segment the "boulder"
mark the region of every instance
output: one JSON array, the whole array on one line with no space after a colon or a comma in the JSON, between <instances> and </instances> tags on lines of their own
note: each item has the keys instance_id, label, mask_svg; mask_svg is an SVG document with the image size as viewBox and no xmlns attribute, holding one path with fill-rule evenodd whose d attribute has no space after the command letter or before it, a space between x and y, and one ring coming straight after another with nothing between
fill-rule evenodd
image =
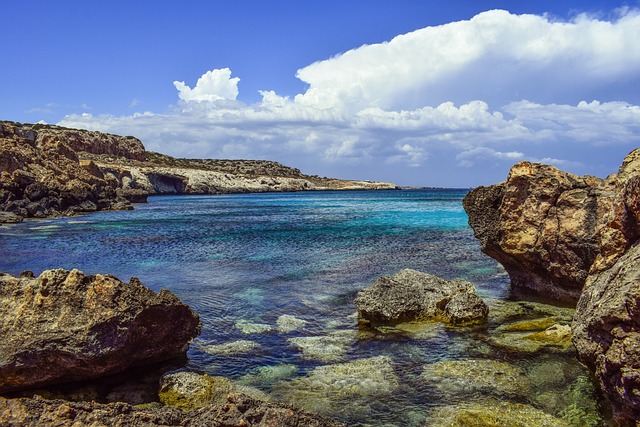
<instances>
[{"instance_id":1,"label":"boulder","mask_svg":"<svg viewBox=\"0 0 640 427\"><path fill-rule=\"evenodd\" d=\"M471 191L462 201L469 218L469 222L481 244L482 251L502 264L510 277L513 291L525 290L562 301L576 302L589 274L601 272L612 266L640 236L640 150L635 150L626 157L618 172L604 180L589 176L580 177L546 165L522 162L513 166L506 181L489 187L479 187Z\"/></svg>"},{"instance_id":2,"label":"boulder","mask_svg":"<svg viewBox=\"0 0 640 427\"><path fill-rule=\"evenodd\" d=\"M615 416L621 426L636 426L635 420L640 420L640 245L636 245L620 258L612 268L589 277L582 295L579 300L572 326L573 332L573 341L581 361L594 371L602 389L612 405Z\"/></svg>"},{"instance_id":3,"label":"boulder","mask_svg":"<svg viewBox=\"0 0 640 427\"><path fill-rule=\"evenodd\" d=\"M325 417L308 413L287 404L260 401L238 393L229 395L224 403L211 405L188 412L168 407L159 407L137 408L125 403L102 404L94 402L70 402L61 400L29 399L7 399L0 397L0 425L8 427L20 427L25 426L38 427L82 425L103 426L117 425L122 427L161 426L199 427L204 426L227 426L282 427L297 426L320 427L344 427L345 425Z\"/></svg>"},{"instance_id":4,"label":"boulder","mask_svg":"<svg viewBox=\"0 0 640 427\"><path fill-rule=\"evenodd\" d=\"M173 358L184 355L192 338L198 335L201 327L198 315L166 289L156 293L142 285L138 279L133 278L127 284L110 275L84 275L80 270L46 270L37 279L26 273L19 277L0 275L0 392L4 392L59 383L91 379L125 370L129 367Z\"/></svg>"},{"instance_id":5,"label":"boulder","mask_svg":"<svg viewBox=\"0 0 640 427\"><path fill-rule=\"evenodd\" d=\"M459 280L447 280L425 273L405 268L393 276L384 276L378 279L370 286L360 291L354 301L360 318L372 323L391 324L417 320L437 320L453 324L469 324L486 322L488 312L488 308L481 298L476 295L474 285L468 282Z\"/></svg>"}]
</instances>

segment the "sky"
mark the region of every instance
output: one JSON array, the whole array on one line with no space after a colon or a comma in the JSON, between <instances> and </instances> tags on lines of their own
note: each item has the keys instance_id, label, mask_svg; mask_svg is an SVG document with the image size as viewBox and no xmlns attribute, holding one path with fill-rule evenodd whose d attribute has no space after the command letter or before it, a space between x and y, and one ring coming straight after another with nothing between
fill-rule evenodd
<instances>
[{"instance_id":1,"label":"sky","mask_svg":"<svg viewBox=\"0 0 640 427\"><path fill-rule=\"evenodd\" d=\"M604 177L617 171L625 155L640 145L640 0L524 1L450 0L446 2L361 0L322 1L264 0L208 1L25 0L0 4L2 53L0 61L0 120L49 123L139 137L148 149L178 157L274 160L313 175L394 182L401 186L472 187L504 181L512 165L523 160L550 164L570 172Z\"/></svg>"}]
</instances>

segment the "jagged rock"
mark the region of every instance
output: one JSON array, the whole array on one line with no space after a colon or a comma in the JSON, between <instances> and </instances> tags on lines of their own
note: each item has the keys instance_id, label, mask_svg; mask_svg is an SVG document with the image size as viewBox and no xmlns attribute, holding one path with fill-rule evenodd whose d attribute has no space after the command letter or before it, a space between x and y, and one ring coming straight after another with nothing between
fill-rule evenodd
<instances>
[{"instance_id":1,"label":"jagged rock","mask_svg":"<svg viewBox=\"0 0 640 427\"><path fill-rule=\"evenodd\" d=\"M345 427L345 425L325 417L308 413L287 404L260 401L241 394L230 394L224 404L211 405L188 412L173 408L163 407L136 408L124 403L101 404L94 402L70 402L61 400L29 399L7 399L0 397L0 425L8 427L42 427L75 425L138 427L167 426L194 427L211 426L240 427L244 426L265 427L284 427L297 426L320 427Z\"/></svg>"},{"instance_id":2,"label":"jagged rock","mask_svg":"<svg viewBox=\"0 0 640 427\"><path fill-rule=\"evenodd\" d=\"M409 269L405 269L392 276L384 276L376 280L371 286L360 291L355 300L355 304L361 319L374 323L398 323L415 320L438 320L454 324L464 324L481 323L487 320L488 309L485 303L476 295L474 285L468 282L457 280L448 281L435 276Z\"/></svg>"},{"instance_id":3,"label":"jagged rock","mask_svg":"<svg viewBox=\"0 0 640 427\"><path fill-rule=\"evenodd\" d=\"M14 213L8 212L0 212L0 223L17 223L22 222L23 218L20 216Z\"/></svg>"},{"instance_id":4,"label":"jagged rock","mask_svg":"<svg viewBox=\"0 0 640 427\"><path fill-rule=\"evenodd\" d=\"M594 371L603 391L612 404L615 415L622 427L637 425L634 420L640 420L640 245L636 245L617 261L609 270L590 276L578 304L572 325L573 333L573 341L581 361Z\"/></svg>"},{"instance_id":5,"label":"jagged rock","mask_svg":"<svg viewBox=\"0 0 640 427\"><path fill-rule=\"evenodd\" d=\"M95 378L121 371L131 366L164 360L184 355L191 339L200 334L199 316L166 289L156 293L145 287L135 277L127 284L110 275L84 275L80 270L46 270L38 277L0 275L0 392Z\"/></svg>"},{"instance_id":6,"label":"jagged rock","mask_svg":"<svg viewBox=\"0 0 640 427\"><path fill-rule=\"evenodd\" d=\"M482 251L499 261L509 273L513 290L526 289L557 300L577 301L588 275L606 270L640 237L640 150L635 150L626 157L617 175L612 175L605 180L588 176L581 177L563 172L552 166L522 162L513 166L506 181L489 187L479 187L471 191L462 201L469 216L469 222L481 244Z\"/></svg>"},{"instance_id":7,"label":"jagged rock","mask_svg":"<svg viewBox=\"0 0 640 427\"><path fill-rule=\"evenodd\" d=\"M80 161L75 150L80 148L97 151L108 151L110 146L119 152L127 152L125 145L132 145L136 147L133 152L137 153L142 145L138 140L124 138L93 132L67 130L60 128L44 128L40 127L36 130L25 126L3 122L0 126L0 211L10 212L14 216L0 215L0 222L15 221L15 217L34 217L39 218L64 214L71 215L75 213L114 209L130 208L130 204L118 195L115 187L106 181L94 163Z\"/></svg>"}]
</instances>

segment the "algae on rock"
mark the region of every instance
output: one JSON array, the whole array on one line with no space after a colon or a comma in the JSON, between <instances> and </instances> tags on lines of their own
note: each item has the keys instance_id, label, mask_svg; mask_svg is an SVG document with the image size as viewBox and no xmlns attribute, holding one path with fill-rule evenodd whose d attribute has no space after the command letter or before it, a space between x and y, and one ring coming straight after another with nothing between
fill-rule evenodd
<instances>
[{"instance_id":1,"label":"algae on rock","mask_svg":"<svg viewBox=\"0 0 640 427\"><path fill-rule=\"evenodd\" d=\"M423 427L543 427L571 427L566 422L529 405L499 400L488 400L484 402L441 407L433 410Z\"/></svg>"},{"instance_id":2,"label":"algae on rock","mask_svg":"<svg viewBox=\"0 0 640 427\"><path fill-rule=\"evenodd\" d=\"M160 400L164 405L178 408L187 411L203 407L215 403L224 403L228 394L232 391L233 387L231 381L223 377L213 377L206 375L202 375L192 372L178 372L168 374L162 377L160 383L160 388L158 394Z\"/></svg>"},{"instance_id":3,"label":"algae on rock","mask_svg":"<svg viewBox=\"0 0 640 427\"><path fill-rule=\"evenodd\" d=\"M421 375L421 379L434 386L441 392L448 394L484 394L488 393L498 396L504 396L514 398L525 398L530 394L531 385L524 370L514 365L494 360L482 359L472 359L470 360L459 360L441 361L425 366Z\"/></svg>"},{"instance_id":4,"label":"algae on rock","mask_svg":"<svg viewBox=\"0 0 640 427\"><path fill-rule=\"evenodd\" d=\"M321 366L311 371L307 376L295 379L291 381L277 383L273 388L273 395L315 413L330 415L338 413L345 415L356 413L370 413L371 397L376 396L380 397L392 394L399 386L399 381L394 371L391 360L388 356L377 356L372 358L357 360L352 362Z\"/></svg>"}]
</instances>

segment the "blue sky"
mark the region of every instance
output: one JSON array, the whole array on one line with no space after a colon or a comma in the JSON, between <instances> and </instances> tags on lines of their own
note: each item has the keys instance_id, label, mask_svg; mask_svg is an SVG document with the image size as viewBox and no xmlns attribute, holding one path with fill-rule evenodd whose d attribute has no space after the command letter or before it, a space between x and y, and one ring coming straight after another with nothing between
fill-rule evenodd
<instances>
[{"instance_id":1,"label":"blue sky","mask_svg":"<svg viewBox=\"0 0 640 427\"><path fill-rule=\"evenodd\" d=\"M640 145L640 1L408 1L172 1L58 1L23 1L0 5L3 21L0 32L4 47L0 69L0 119L27 122L41 121L140 137L148 149L182 157L247 158L276 160L315 175L390 181L403 185L464 186L486 185L505 179L510 166L520 160L541 161L575 173L604 176L615 171L625 154Z\"/></svg>"}]
</instances>

